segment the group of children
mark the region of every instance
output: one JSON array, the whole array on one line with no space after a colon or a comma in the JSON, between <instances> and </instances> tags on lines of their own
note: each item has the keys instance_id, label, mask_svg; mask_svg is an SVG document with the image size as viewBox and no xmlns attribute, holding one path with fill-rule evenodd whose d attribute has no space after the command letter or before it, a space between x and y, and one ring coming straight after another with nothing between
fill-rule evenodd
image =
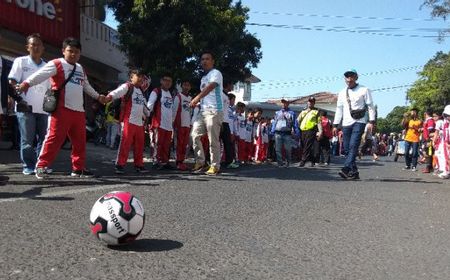
<instances>
[{"instance_id":1,"label":"group of children","mask_svg":"<svg viewBox=\"0 0 450 280\"><path fill-rule=\"evenodd\" d=\"M127 161L130 148L133 147L134 165L136 172L142 173L147 171L144 165L143 158L146 128L150 137L151 154L155 165L157 169L173 169L169 163L171 147L176 149L176 169L183 171L188 169L184 161L192 143L190 136L191 128L199 111L199 107L192 109L189 105L192 99L190 95L191 85L190 80L182 80L181 85L181 91L175 94L171 94L172 82L172 77L168 74L163 75L160 81L160 87L153 89L147 99L140 88L144 74L138 70L131 70L130 75L130 80L109 93L106 97L106 124L107 132L106 143L110 148L114 148L116 134L121 134L117 158L115 162L115 173L120 174L125 173L125 165ZM228 168L236 168L240 165L253 161L258 164L267 160L270 126L270 120L262 117L262 109L251 110L246 113L246 105L240 101L234 107L235 95L223 92L224 104L229 104L223 110L228 118L224 122L230 129L229 141L222 141L222 160ZM206 134L202 139L203 146L208 150L208 139ZM226 162L225 158L230 151L231 153L232 162ZM234 146L230 149L226 149L225 144L230 145ZM116 103L120 99L120 108ZM121 114L116 114L118 109Z\"/></svg>"}]
</instances>

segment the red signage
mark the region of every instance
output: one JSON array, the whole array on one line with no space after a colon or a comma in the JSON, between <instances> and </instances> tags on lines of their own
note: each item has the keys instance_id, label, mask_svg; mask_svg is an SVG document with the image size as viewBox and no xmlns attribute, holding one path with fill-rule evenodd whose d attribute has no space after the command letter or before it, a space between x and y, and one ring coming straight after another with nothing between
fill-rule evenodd
<instances>
[{"instance_id":1,"label":"red signage","mask_svg":"<svg viewBox=\"0 0 450 280\"><path fill-rule=\"evenodd\" d=\"M27 35L34 33L39 33L45 42L58 47L60 46L63 39L69 36L79 38L80 30L79 22L80 20L80 10L77 0L0 0L0 25L1 27Z\"/></svg>"}]
</instances>

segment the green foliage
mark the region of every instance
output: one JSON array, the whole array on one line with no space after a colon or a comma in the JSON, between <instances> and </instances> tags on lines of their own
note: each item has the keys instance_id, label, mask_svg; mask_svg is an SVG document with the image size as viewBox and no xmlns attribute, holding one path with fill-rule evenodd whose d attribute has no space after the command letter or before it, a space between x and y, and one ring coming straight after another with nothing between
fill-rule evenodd
<instances>
[{"instance_id":1,"label":"green foliage","mask_svg":"<svg viewBox=\"0 0 450 280\"><path fill-rule=\"evenodd\" d=\"M108 7L114 10L116 18L119 23L118 30L121 35L120 39L124 50L129 55L130 63L134 66L141 67L153 75L158 76L164 72L168 72L179 78L199 76L199 55L204 50L212 51L216 57L216 66L221 70L225 79L233 81L242 81L251 74L251 68L256 67L262 57L260 41L256 37L245 30L245 22L247 18L248 9L239 2L233 4L231 0L114 0L108 2Z\"/></svg>"},{"instance_id":2,"label":"green foliage","mask_svg":"<svg viewBox=\"0 0 450 280\"><path fill-rule=\"evenodd\" d=\"M444 19L445 20L447 19L449 14L450 14L450 0L425 0L422 6L425 6L431 8L431 13L432 17L439 17ZM440 41L443 41L446 35L450 34L450 28L448 28L440 32Z\"/></svg>"},{"instance_id":3,"label":"green foliage","mask_svg":"<svg viewBox=\"0 0 450 280\"><path fill-rule=\"evenodd\" d=\"M397 133L401 132L403 128L401 124L401 122L403 118L404 113L408 111L410 107L406 106L397 106L393 108L393 110L385 117L387 118L378 118L377 121L377 130L382 133L389 133L393 132Z\"/></svg>"},{"instance_id":4,"label":"green foliage","mask_svg":"<svg viewBox=\"0 0 450 280\"><path fill-rule=\"evenodd\" d=\"M439 51L431 60L427 62L423 69L419 74L419 78L407 92L407 96L413 106L419 109L419 112L424 112L427 108L431 108L437 112L442 112L444 107L450 103L450 53L448 54Z\"/></svg>"}]
</instances>

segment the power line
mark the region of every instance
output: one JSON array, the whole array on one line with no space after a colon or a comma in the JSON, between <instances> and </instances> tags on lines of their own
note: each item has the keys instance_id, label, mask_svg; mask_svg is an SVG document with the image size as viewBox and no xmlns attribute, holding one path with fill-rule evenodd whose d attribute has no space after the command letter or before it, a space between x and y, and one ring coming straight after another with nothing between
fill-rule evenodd
<instances>
[{"instance_id":1,"label":"power line","mask_svg":"<svg viewBox=\"0 0 450 280\"><path fill-rule=\"evenodd\" d=\"M311 78L302 80L292 81L287 81L275 80L264 82L259 83L254 85L255 89L264 90L278 89L309 85L318 84L337 81L342 79L342 76L331 76L333 77L315 78ZM398 68L384 70L376 71L365 73L357 74L360 76L369 77L379 75L397 73L405 72L415 70L420 70L424 66L420 65L418 66L414 66Z\"/></svg>"},{"instance_id":2,"label":"power line","mask_svg":"<svg viewBox=\"0 0 450 280\"><path fill-rule=\"evenodd\" d=\"M413 85L411 84L405 84L403 85L389 86L378 88L371 90L371 92L388 92L397 91L400 89L409 88ZM286 98L300 98L311 95L311 93L307 94L305 94L294 96L291 94L279 96L271 96L263 95L262 98L257 99L260 100L266 101L271 99Z\"/></svg>"},{"instance_id":3,"label":"power line","mask_svg":"<svg viewBox=\"0 0 450 280\"><path fill-rule=\"evenodd\" d=\"M424 35L410 34L386 33L393 31L403 31L401 30L396 30L393 28L367 29L370 27L358 27L348 28L340 26L330 27L321 26L305 25L293 25L279 24L261 23L247 22L246 24L250 26L265 27L277 28L302 30L311 31L322 31L340 33L340 32L355 33L371 35L383 36L390 37L399 37L422 38L437 38L448 37L448 35ZM435 29L435 32L441 32L445 31L445 29ZM418 29L414 31L423 32L426 30L420 30ZM412 29L408 31L413 31Z\"/></svg>"},{"instance_id":4,"label":"power line","mask_svg":"<svg viewBox=\"0 0 450 280\"><path fill-rule=\"evenodd\" d=\"M328 18L347 19L370 20L376 20L399 21L408 21L412 22L417 21L432 22L437 20L432 18L428 19L420 18L409 18L387 17L370 17L356 16L334 15L309 14L299 13L277 12L254 11L250 11L250 13L255 14L271 15L282 16L294 16L301 17L324 18Z\"/></svg>"}]
</instances>

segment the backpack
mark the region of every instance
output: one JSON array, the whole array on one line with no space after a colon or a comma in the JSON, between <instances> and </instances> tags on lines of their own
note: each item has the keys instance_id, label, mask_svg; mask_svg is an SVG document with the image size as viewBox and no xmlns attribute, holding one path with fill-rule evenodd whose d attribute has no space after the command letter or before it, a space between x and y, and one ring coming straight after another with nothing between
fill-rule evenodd
<instances>
[{"instance_id":1,"label":"backpack","mask_svg":"<svg viewBox=\"0 0 450 280\"><path fill-rule=\"evenodd\" d=\"M134 86L129 82L127 82L128 90L127 92L122 98L114 100L110 110L115 119L121 121L119 122L123 122L124 118L126 105L130 102L131 98L131 96L134 90Z\"/></svg>"},{"instance_id":2,"label":"backpack","mask_svg":"<svg viewBox=\"0 0 450 280\"><path fill-rule=\"evenodd\" d=\"M159 112L161 109L160 105L162 96L162 93L161 88L158 87L153 90L157 95L157 98L153 107L153 109L150 114L148 120L149 118L149 121L153 128L154 127L159 127L159 124L156 123L156 119L155 121L153 120L155 115L156 115L157 110ZM151 96L151 93L150 94Z\"/></svg>"},{"instance_id":3,"label":"backpack","mask_svg":"<svg viewBox=\"0 0 450 280\"><path fill-rule=\"evenodd\" d=\"M326 118L322 118L321 120L321 124L323 129L323 136L329 138L327 139L331 139L333 137L332 132L330 121Z\"/></svg>"}]
</instances>

